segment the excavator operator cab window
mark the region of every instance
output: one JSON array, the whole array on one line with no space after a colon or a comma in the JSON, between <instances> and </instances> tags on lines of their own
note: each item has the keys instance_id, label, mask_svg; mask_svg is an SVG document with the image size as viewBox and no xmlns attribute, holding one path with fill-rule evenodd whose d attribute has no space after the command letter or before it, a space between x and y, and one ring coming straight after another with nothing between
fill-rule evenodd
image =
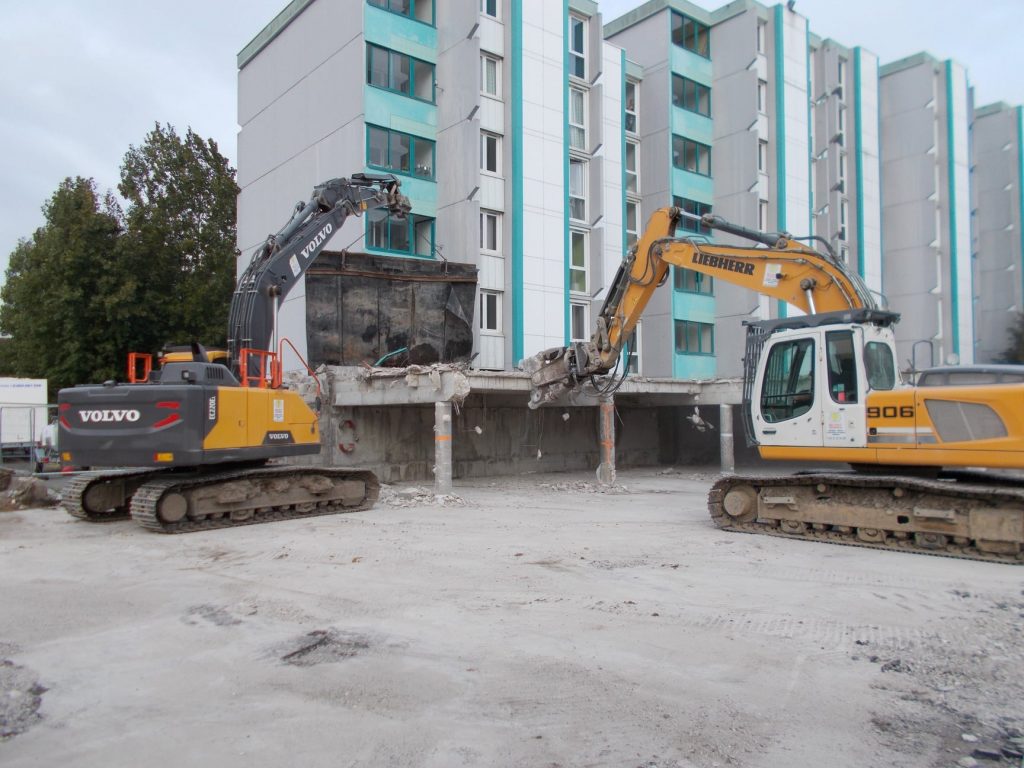
<instances>
[{"instance_id":1,"label":"excavator operator cab window","mask_svg":"<svg viewBox=\"0 0 1024 768\"><path fill-rule=\"evenodd\" d=\"M766 422L775 423L798 417L808 412L814 401L814 339L805 338L778 343L771 348L766 365L760 400L761 412Z\"/></svg>"},{"instance_id":2,"label":"excavator operator cab window","mask_svg":"<svg viewBox=\"0 0 1024 768\"><path fill-rule=\"evenodd\" d=\"M829 391L833 401L839 403L858 403L858 390L856 360L854 349L853 331L845 331L833 331L826 333L826 344Z\"/></svg>"},{"instance_id":3,"label":"excavator operator cab window","mask_svg":"<svg viewBox=\"0 0 1024 768\"><path fill-rule=\"evenodd\" d=\"M896 383L896 375L892 349L886 344L881 342L873 341L866 344L864 353L865 369L869 388L873 390L892 390Z\"/></svg>"}]
</instances>

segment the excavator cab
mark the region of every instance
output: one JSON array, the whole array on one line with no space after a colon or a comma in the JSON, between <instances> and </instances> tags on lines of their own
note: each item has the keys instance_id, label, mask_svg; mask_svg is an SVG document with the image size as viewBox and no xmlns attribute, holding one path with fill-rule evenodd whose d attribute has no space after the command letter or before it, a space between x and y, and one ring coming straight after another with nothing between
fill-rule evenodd
<instances>
[{"instance_id":1,"label":"excavator cab","mask_svg":"<svg viewBox=\"0 0 1024 768\"><path fill-rule=\"evenodd\" d=\"M745 409L748 444L764 446L819 446L823 448L853 448L866 446L867 393L874 390L892 390L900 383L896 371L894 342L891 327L899 315L875 310L857 310L750 323L748 329L745 381Z\"/></svg>"}]
</instances>

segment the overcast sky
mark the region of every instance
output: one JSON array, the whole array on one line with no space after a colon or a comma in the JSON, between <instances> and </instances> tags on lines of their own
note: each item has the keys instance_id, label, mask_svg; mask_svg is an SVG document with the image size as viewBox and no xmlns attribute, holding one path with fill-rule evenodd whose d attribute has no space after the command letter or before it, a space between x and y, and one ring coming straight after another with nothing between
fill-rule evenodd
<instances>
[{"instance_id":1,"label":"overcast sky","mask_svg":"<svg viewBox=\"0 0 1024 768\"><path fill-rule=\"evenodd\" d=\"M19 238L28 238L43 221L40 208L66 176L94 177L101 192L116 188L120 163L130 144L139 145L155 122L172 123L182 134L189 125L202 136L215 139L223 152L235 165L237 53L286 5L288 0L50 0L44 3L0 0L0 104L0 271ZM857 0L797 0L796 10L809 18L812 31L851 47L859 45L876 53L884 63L925 49L939 58L953 58L967 67L978 105L1000 100L1024 104L1024 49L1019 40L1024 24L1024 0ZM640 0L600 0L605 23L641 4ZM703 7L716 8L724 3L710 0ZM524 0L528 14L530 4L543 0Z\"/></svg>"}]
</instances>

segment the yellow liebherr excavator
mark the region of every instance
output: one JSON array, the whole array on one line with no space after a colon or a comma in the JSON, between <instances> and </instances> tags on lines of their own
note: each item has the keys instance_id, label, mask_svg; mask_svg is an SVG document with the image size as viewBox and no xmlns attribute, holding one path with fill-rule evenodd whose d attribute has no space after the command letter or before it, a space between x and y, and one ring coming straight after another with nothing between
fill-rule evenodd
<instances>
[{"instance_id":1,"label":"yellow liebherr excavator","mask_svg":"<svg viewBox=\"0 0 1024 768\"><path fill-rule=\"evenodd\" d=\"M614 370L653 292L666 280L670 266L690 269L780 299L808 313L798 317L747 323L743 392L743 419L748 439L765 459L850 464L853 470L721 478L709 492L709 511L719 528L1019 564L1024 563L1024 481L985 470L1024 468L1024 369L973 366L919 379L917 387L902 382L897 365L893 328L900 315L883 309L861 279L830 253L821 253L784 233L764 233L738 226L710 213L699 219L703 226L753 241L751 246L715 245L700 237L676 237L684 212L675 207L657 210L637 244L623 259L589 340L542 352L522 362L532 381L530 406L534 408L588 384L608 392L608 383L595 378Z\"/></svg>"}]
</instances>

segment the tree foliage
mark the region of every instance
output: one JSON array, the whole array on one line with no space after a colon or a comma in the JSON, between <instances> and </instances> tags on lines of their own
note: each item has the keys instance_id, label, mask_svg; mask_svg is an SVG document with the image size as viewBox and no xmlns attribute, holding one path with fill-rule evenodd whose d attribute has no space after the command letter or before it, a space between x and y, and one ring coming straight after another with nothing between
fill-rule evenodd
<instances>
[{"instance_id":1,"label":"tree foliage","mask_svg":"<svg viewBox=\"0 0 1024 768\"><path fill-rule=\"evenodd\" d=\"M1009 343L1002 355L1002 361L1008 363L1024 363L1024 313L1018 313L1015 318L1008 331Z\"/></svg>"},{"instance_id":2,"label":"tree foliage","mask_svg":"<svg viewBox=\"0 0 1024 768\"><path fill-rule=\"evenodd\" d=\"M122 377L128 351L157 352L163 345L198 340L212 346L224 344L235 271L235 204L238 191L233 170L212 140L204 140L189 129L182 140L171 126L156 125L139 148L130 147L123 160L119 190L127 204L124 212L112 194L98 195L93 179L66 178L43 207L44 223L28 240L20 241L11 254L4 287L0 290L0 331L9 336L0 346L0 374L48 379L53 394L61 387Z\"/></svg>"},{"instance_id":3,"label":"tree foliage","mask_svg":"<svg viewBox=\"0 0 1024 768\"><path fill-rule=\"evenodd\" d=\"M239 191L235 181L235 173L212 140L204 140L189 128L183 140L172 127L156 125L140 148L131 147L123 159L119 191L127 203L125 246L135 263L146 267L156 324L166 336L155 343L199 341L216 346L224 346L230 299L235 283L236 245L236 199Z\"/></svg>"}]
</instances>

